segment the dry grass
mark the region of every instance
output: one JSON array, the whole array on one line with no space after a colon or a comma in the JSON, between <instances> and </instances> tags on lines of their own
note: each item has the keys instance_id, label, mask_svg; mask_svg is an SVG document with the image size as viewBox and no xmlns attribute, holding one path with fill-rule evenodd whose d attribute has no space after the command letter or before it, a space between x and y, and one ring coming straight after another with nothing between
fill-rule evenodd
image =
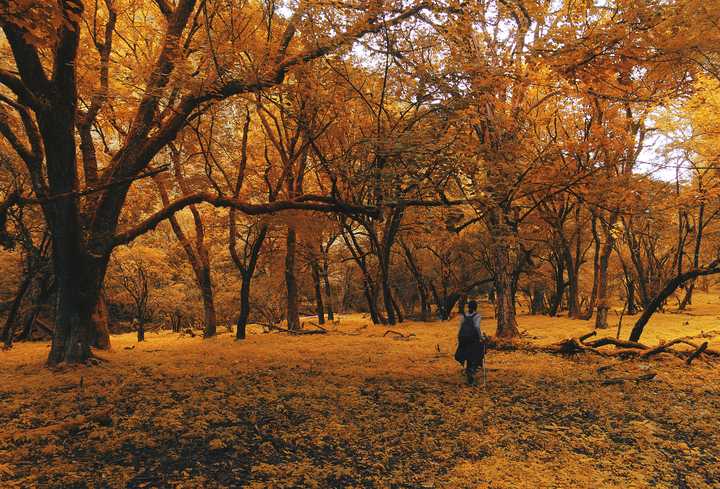
<instances>
[{"instance_id":1,"label":"dry grass","mask_svg":"<svg viewBox=\"0 0 720 489\"><path fill-rule=\"evenodd\" d=\"M452 359L456 323L409 323L392 329L415 335L406 341L383 337L384 329L357 315L347 317L328 335L297 337L252 331L247 340L237 344L228 333L212 340L150 333L146 342L138 345L131 334L113 337L113 351L103 354L109 363L52 373L42 367L47 351L47 344L21 344L0 355L0 486L4 488L141 487L273 487L483 488L720 487L720 377L716 366L699 360L689 368L675 357L663 355L648 363L616 362L600 375L595 369L610 362L593 357L570 359L541 354L491 352L487 388L463 387L459 366ZM719 328L720 300L705 295L691 314L660 314L648 325L645 343ZM590 331L587 322L523 316L519 325L542 344ZM648 371L659 373L652 382L602 386L602 378L639 375ZM626 318L625 337L632 321ZM491 319L483 325L492 332Z\"/></svg>"}]
</instances>

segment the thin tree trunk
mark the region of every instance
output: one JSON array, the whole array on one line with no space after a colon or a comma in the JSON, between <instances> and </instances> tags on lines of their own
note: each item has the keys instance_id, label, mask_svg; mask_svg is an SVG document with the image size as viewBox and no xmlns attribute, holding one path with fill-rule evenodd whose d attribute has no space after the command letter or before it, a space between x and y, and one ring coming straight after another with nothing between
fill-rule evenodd
<instances>
[{"instance_id":1,"label":"thin tree trunk","mask_svg":"<svg viewBox=\"0 0 720 489\"><path fill-rule=\"evenodd\" d=\"M327 254L327 250L322 250L322 267L321 272L325 297L325 304L327 312L327 317L329 321L335 321L334 312L332 291L329 279L329 266Z\"/></svg>"},{"instance_id":2,"label":"thin tree trunk","mask_svg":"<svg viewBox=\"0 0 720 489\"><path fill-rule=\"evenodd\" d=\"M619 247L615 246L615 250L622 266L625 279L626 293L626 303L625 312L629 315L634 315L639 311L635 299L635 293L636 285L635 280L620 251Z\"/></svg>"},{"instance_id":3,"label":"thin tree trunk","mask_svg":"<svg viewBox=\"0 0 720 489\"><path fill-rule=\"evenodd\" d=\"M545 299L545 287L542 285L534 284L531 296L531 314L534 315L542 314L544 309Z\"/></svg>"},{"instance_id":4,"label":"thin tree trunk","mask_svg":"<svg viewBox=\"0 0 720 489\"><path fill-rule=\"evenodd\" d=\"M637 274L639 292L643 308L647 307L651 300L649 289L648 287L649 283L646 270L643 264L639 244L632 229L632 222L626 222L625 224L628 243L628 247L630 251L630 255Z\"/></svg>"},{"instance_id":5,"label":"thin tree trunk","mask_svg":"<svg viewBox=\"0 0 720 489\"><path fill-rule=\"evenodd\" d=\"M634 315L638 313L638 308L635 299L635 283L634 279L630 278L626 280L626 313L629 315Z\"/></svg>"},{"instance_id":6,"label":"thin tree trunk","mask_svg":"<svg viewBox=\"0 0 720 489\"><path fill-rule=\"evenodd\" d=\"M261 224L257 235L250 248L249 255L244 263L240 258L235 247L235 228L234 223L229 226L230 230L230 237L229 244L231 256L236 266L241 272L241 280L240 310L236 325L236 339L245 339L245 332L249 317L251 308L250 299L251 285L255 272L261 249L267 236L269 229L269 224ZM229 216L234 220L234 215ZM248 235L248 240L250 240L250 235Z\"/></svg>"},{"instance_id":7,"label":"thin tree trunk","mask_svg":"<svg viewBox=\"0 0 720 489\"><path fill-rule=\"evenodd\" d=\"M245 339L246 335L246 331L250 310L250 288L252 277L252 272L249 271L242 274L242 278L240 300L240 310L236 325L236 339L239 340Z\"/></svg>"},{"instance_id":8,"label":"thin tree trunk","mask_svg":"<svg viewBox=\"0 0 720 489\"><path fill-rule=\"evenodd\" d=\"M400 323L404 322L404 316L396 298L398 295L396 289L396 295L395 293L392 297L392 302L393 308L395 311L397 317L397 321Z\"/></svg>"},{"instance_id":9,"label":"thin tree trunk","mask_svg":"<svg viewBox=\"0 0 720 489\"><path fill-rule=\"evenodd\" d=\"M2 340L6 348L11 348L14 337L15 327L17 321L17 317L20 310L20 306L26 293L28 290L33 279L33 273L27 272L18 289L7 316L2 335Z\"/></svg>"},{"instance_id":10,"label":"thin tree trunk","mask_svg":"<svg viewBox=\"0 0 720 489\"><path fill-rule=\"evenodd\" d=\"M389 264L385 263L381 263L381 272L380 276L384 305L387 317L387 321L389 325L393 325L397 323L396 319L395 310L393 306L393 299L389 281Z\"/></svg>"},{"instance_id":11,"label":"thin tree trunk","mask_svg":"<svg viewBox=\"0 0 720 489\"><path fill-rule=\"evenodd\" d=\"M311 258L311 264L310 264L315 294L316 310L316 314L318 318L318 322L320 325L325 324L325 318L323 297L321 285L320 272L320 266L315 258Z\"/></svg>"},{"instance_id":12,"label":"thin tree trunk","mask_svg":"<svg viewBox=\"0 0 720 489\"><path fill-rule=\"evenodd\" d=\"M660 292L659 294L654 297L634 326L629 337L630 341L639 342L645 326L651 317L669 296L673 294L676 289L689 280L692 280L700 276L705 276L720 273L720 260L716 260L705 267L688 271L678 275L669 281Z\"/></svg>"},{"instance_id":13,"label":"thin tree trunk","mask_svg":"<svg viewBox=\"0 0 720 489\"><path fill-rule=\"evenodd\" d=\"M560 258L556 256L556 258L551 260L554 270L555 288L548 312L549 316L553 317L557 316L559 310L566 285L564 278L564 261Z\"/></svg>"},{"instance_id":14,"label":"thin tree trunk","mask_svg":"<svg viewBox=\"0 0 720 489\"><path fill-rule=\"evenodd\" d=\"M563 250L562 254L565 261L568 278L567 286L568 312L569 317L576 318L580 316L580 313L578 301L579 290L578 281L578 274L575 273L575 268L572 255L567 243L563 243Z\"/></svg>"},{"instance_id":15,"label":"thin tree trunk","mask_svg":"<svg viewBox=\"0 0 720 489\"><path fill-rule=\"evenodd\" d=\"M287 324L287 328L292 331L300 329L300 322L298 306L298 290L295 272L296 254L296 229L292 226L288 226L286 241L285 272L285 276L287 297L286 312Z\"/></svg>"},{"instance_id":16,"label":"thin tree trunk","mask_svg":"<svg viewBox=\"0 0 720 489\"><path fill-rule=\"evenodd\" d=\"M211 278L211 272L209 267L204 265L200 268L201 272L199 282L203 302L204 320L204 328L203 337L208 338L216 335L217 329L216 311L215 310L213 288Z\"/></svg>"},{"instance_id":17,"label":"thin tree trunk","mask_svg":"<svg viewBox=\"0 0 720 489\"><path fill-rule=\"evenodd\" d=\"M599 260L597 296L597 305L596 328L600 329L604 329L608 327L607 318L609 307L608 284L608 280L609 258L614 247L615 239L612 232L614 224L616 220L616 214L614 213L605 227L605 240Z\"/></svg>"},{"instance_id":18,"label":"thin tree trunk","mask_svg":"<svg viewBox=\"0 0 720 489\"><path fill-rule=\"evenodd\" d=\"M43 274L39 281L39 290L36 296L33 300L33 305L26 318L23 330L20 336L20 339L27 340L31 338L34 325L37 318L40 313L43 306L47 304L55 289L55 284L50 273L43 273Z\"/></svg>"},{"instance_id":19,"label":"thin tree trunk","mask_svg":"<svg viewBox=\"0 0 720 489\"><path fill-rule=\"evenodd\" d=\"M195 248L186 235L175 216L171 216L169 220L174 233L180 243L193 270L196 283L201 293L204 315L204 337L210 337L216 335L216 318L209 258L204 242L204 229L199 212L194 206L189 206L194 219L196 234ZM169 196L164 184L160 179L156 177L155 181L164 206L168 206L170 202ZM179 158L179 153L173 150L176 160L176 165ZM176 178L179 183L182 179L176 172Z\"/></svg>"},{"instance_id":20,"label":"thin tree trunk","mask_svg":"<svg viewBox=\"0 0 720 489\"><path fill-rule=\"evenodd\" d=\"M420 321L429 321L430 310L426 283L413 254L408 245L401 239L399 242L401 246L407 265L415 281L420 301Z\"/></svg>"},{"instance_id":21,"label":"thin tree trunk","mask_svg":"<svg viewBox=\"0 0 720 489\"><path fill-rule=\"evenodd\" d=\"M589 320L591 319L597 303L599 284L601 273L601 240L597 228L598 216L593 212L591 223L591 229L594 243L593 266L593 283L590 298L585 313L579 318L583 320Z\"/></svg>"},{"instance_id":22,"label":"thin tree trunk","mask_svg":"<svg viewBox=\"0 0 720 489\"><path fill-rule=\"evenodd\" d=\"M693 254L693 266L696 270L699 265L699 260L704 228L704 215L705 205L702 201L699 208L699 213L696 227L697 228ZM679 307L680 310L685 310L687 306L692 304L692 297L696 280L692 280L687 287L685 295Z\"/></svg>"},{"instance_id":23,"label":"thin tree trunk","mask_svg":"<svg viewBox=\"0 0 720 489\"><path fill-rule=\"evenodd\" d=\"M366 258L367 253L363 250L354 233L350 225L341 220L342 232L342 237L356 264L361 271L363 278L363 290L368 306L369 313L374 324L383 324L386 322L379 312L377 301L377 289L374 284L370 272L367 267Z\"/></svg>"}]
</instances>

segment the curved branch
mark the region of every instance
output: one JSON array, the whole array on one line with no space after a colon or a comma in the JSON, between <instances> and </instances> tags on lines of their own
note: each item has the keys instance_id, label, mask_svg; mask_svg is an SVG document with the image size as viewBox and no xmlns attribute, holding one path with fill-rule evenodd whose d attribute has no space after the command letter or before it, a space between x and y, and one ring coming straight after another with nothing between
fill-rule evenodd
<instances>
[{"instance_id":1,"label":"curved branch","mask_svg":"<svg viewBox=\"0 0 720 489\"><path fill-rule=\"evenodd\" d=\"M4 85L14 93L23 104L27 105L33 109L37 110L42 108L42 104L28 88L23 81L8 70L0 69L0 84Z\"/></svg>"},{"instance_id":2,"label":"curved branch","mask_svg":"<svg viewBox=\"0 0 720 489\"><path fill-rule=\"evenodd\" d=\"M643 332L645 326L653 314L668 297L679 287L686 282L697 277L720 273L720 259L716 259L705 267L687 271L674 277L665 286L650 303L645 309L643 313L633 327L629 340L634 342L638 342Z\"/></svg>"},{"instance_id":3,"label":"curved branch","mask_svg":"<svg viewBox=\"0 0 720 489\"><path fill-rule=\"evenodd\" d=\"M169 218L186 207L194 204L207 203L215 207L232 208L249 215L269 214L289 210L297 210L351 214L359 214L378 215L378 209L346 203L328 197L313 195L305 195L292 200L278 201L259 204L248 203L234 198L203 192L198 192L180 198L158 211L136 226L122 233L115 235L109 243L109 248L128 243L143 234L153 229L163 221Z\"/></svg>"}]
</instances>

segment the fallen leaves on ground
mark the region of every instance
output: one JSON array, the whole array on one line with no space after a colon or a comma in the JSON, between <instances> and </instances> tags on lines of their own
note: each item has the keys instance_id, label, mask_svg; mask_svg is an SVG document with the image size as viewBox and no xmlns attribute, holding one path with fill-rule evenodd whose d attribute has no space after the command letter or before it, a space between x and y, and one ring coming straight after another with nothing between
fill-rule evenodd
<instances>
[{"instance_id":1,"label":"fallen leaves on ground","mask_svg":"<svg viewBox=\"0 0 720 489\"><path fill-rule=\"evenodd\" d=\"M456 323L413 323L394 328L405 334L416 334L410 342L393 341L382 327L370 326L353 335L364 323L358 315L327 334L310 337L252 333L245 342L235 342L229 334L208 341L165 333L148 335L148 341L129 351L133 335L114 337L114 349L100 365L52 372L42 367L46 344L22 344L4 355L0 381L0 483L1 487L86 488L124 487L199 488L242 487L253 488L413 488L616 487L707 488L720 486L720 378L716 367L703 361L688 367L674 357L662 355L652 362L621 362L580 356L574 359L518 352L489 352L487 387L465 388L459 365L452 359ZM657 374L652 381L603 386L603 378L640 376L651 370Z\"/></svg>"}]
</instances>

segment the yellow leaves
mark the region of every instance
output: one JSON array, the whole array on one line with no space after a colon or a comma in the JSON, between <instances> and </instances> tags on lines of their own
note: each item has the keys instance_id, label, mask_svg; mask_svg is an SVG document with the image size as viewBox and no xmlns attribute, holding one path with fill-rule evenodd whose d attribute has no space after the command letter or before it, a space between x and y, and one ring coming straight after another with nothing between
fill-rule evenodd
<instances>
[{"instance_id":1,"label":"yellow leaves","mask_svg":"<svg viewBox=\"0 0 720 489\"><path fill-rule=\"evenodd\" d=\"M223 440L216 438L215 438L210 441L208 445L211 450L221 450L225 448L226 448L225 442Z\"/></svg>"},{"instance_id":2,"label":"yellow leaves","mask_svg":"<svg viewBox=\"0 0 720 489\"><path fill-rule=\"evenodd\" d=\"M570 361L543 355L490 352L487 388L464 388L458 366L448 357L436 357L437 345L443 351L453 350L455 323L411 323L401 326L404 333L416 333L416 342L387 341L370 326L357 335L330 334L310 339L271 334L251 336L240 346L227 334L209 342L196 338L179 340L172 334L149 335L148 344L129 351L123 347L135 343L132 335L116 336L108 365L84 372L86 415L102 412L104 405L113 405L113 424L83 423L73 435L0 441L0 487L69 487L83 480L88 486L117 488L170 486L198 489L234 485L256 488L331 487L510 488L523 487L594 488L659 486L674 487L677 471L696 474L692 488L717 486L717 410L713 408L717 370L693 365L693 376L678 376L675 363L657 363L661 380L648 385L627 385L621 388L597 388L596 361L584 357ZM77 384L77 378L59 377L40 368L44 344L23 344L3 358L0 386L32 384L33 390L0 393L0 422L12 433L78 419L59 405L77 409L77 395L57 388ZM587 330L583 323L569 318L520 317L522 327L547 342ZM658 315L655 331L667 330L670 337L689 334L715 323L715 315L693 316L693 325L682 326L676 314ZM350 333L366 322L359 316L345 316L336 331ZM32 371L15 371L16 364L38 358ZM706 295L694 299L708 308Z\"/></svg>"},{"instance_id":3,"label":"yellow leaves","mask_svg":"<svg viewBox=\"0 0 720 489\"><path fill-rule=\"evenodd\" d=\"M0 463L0 476L7 476L12 477L15 473L13 470L11 465L6 463L2 463L1 465Z\"/></svg>"}]
</instances>

